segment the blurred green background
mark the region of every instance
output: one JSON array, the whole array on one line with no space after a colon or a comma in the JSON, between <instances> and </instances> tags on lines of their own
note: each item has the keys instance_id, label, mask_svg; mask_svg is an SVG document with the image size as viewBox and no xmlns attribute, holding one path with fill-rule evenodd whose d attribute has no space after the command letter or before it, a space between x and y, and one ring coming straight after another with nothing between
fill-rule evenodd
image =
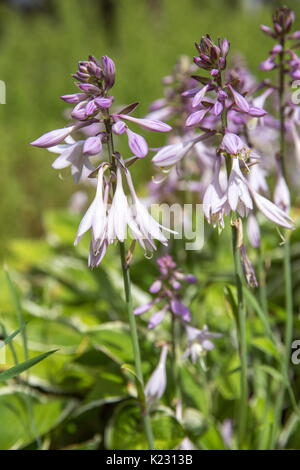
<instances>
[{"instance_id":1,"label":"blurred green background","mask_svg":"<svg viewBox=\"0 0 300 470\"><path fill-rule=\"evenodd\" d=\"M271 43L258 29L258 25L263 22L269 24L271 12L278 2L274 1L265 2L240 0L54 0L13 0L0 2L0 79L6 83L8 104L0 105L1 170L0 175L1 198L0 207L1 224L0 235L0 253L4 254L7 241L15 237L43 236L42 216L47 208L65 207L74 190L72 179L64 175L63 181L51 167L52 157L47 151L30 147L29 142L48 130L65 126L65 104L58 96L75 91L71 75L76 69L77 62L92 54L98 57L107 54L113 58L117 67L117 81L114 90L116 102L121 104L139 100L141 104L136 115L143 116L151 102L162 94L161 77L169 73L179 55L186 54L190 56L194 54L194 41L207 32L215 36L227 36L231 42L233 52L238 50L244 54L251 69L256 72L259 63L266 55ZM137 170L141 186L150 175L144 168L151 167L149 157ZM150 134L150 146L159 143L159 139ZM286 3L300 10L299 2L291 1Z\"/></svg>"}]
</instances>

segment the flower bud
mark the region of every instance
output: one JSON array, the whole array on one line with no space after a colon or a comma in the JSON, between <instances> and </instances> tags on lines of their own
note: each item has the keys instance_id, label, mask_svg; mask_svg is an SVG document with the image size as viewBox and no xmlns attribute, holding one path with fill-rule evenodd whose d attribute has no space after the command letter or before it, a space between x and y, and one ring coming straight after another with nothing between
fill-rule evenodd
<instances>
[{"instance_id":1,"label":"flower bud","mask_svg":"<svg viewBox=\"0 0 300 470\"><path fill-rule=\"evenodd\" d=\"M115 82L115 65L113 61L107 56L103 56L102 59L102 65L104 78L105 84L106 89L111 89Z\"/></svg>"}]
</instances>

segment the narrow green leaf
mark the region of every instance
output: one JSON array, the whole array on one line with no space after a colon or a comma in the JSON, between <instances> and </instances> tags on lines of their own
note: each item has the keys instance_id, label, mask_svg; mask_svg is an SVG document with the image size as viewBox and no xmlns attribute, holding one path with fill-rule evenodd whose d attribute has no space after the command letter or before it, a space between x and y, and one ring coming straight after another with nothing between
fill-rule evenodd
<instances>
[{"instance_id":1,"label":"narrow green leaf","mask_svg":"<svg viewBox=\"0 0 300 470\"><path fill-rule=\"evenodd\" d=\"M244 291L247 302L248 302L256 312L261 321L264 326L266 332L269 337L274 344L275 346L276 344L268 319L256 298L255 297L249 290L250 289L245 289Z\"/></svg>"},{"instance_id":2,"label":"narrow green leaf","mask_svg":"<svg viewBox=\"0 0 300 470\"><path fill-rule=\"evenodd\" d=\"M13 302L15 306L16 312L20 326L24 324L25 323L19 294L14 283L13 282L7 269L5 269L5 273L7 282ZM28 343L27 339L26 328L22 328L22 336L24 352L25 359L28 360Z\"/></svg>"},{"instance_id":3,"label":"narrow green leaf","mask_svg":"<svg viewBox=\"0 0 300 470\"><path fill-rule=\"evenodd\" d=\"M20 328L16 330L11 334L5 338L5 339L0 342L0 349L11 342L14 337L16 336L24 329L25 325L24 323Z\"/></svg>"},{"instance_id":4,"label":"narrow green leaf","mask_svg":"<svg viewBox=\"0 0 300 470\"><path fill-rule=\"evenodd\" d=\"M3 382L13 378L21 373L25 371L46 358L50 355L57 351L58 350L54 350L47 352L21 363L5 371L0 373L0 382Z\"/></svg>"}]
</instances>

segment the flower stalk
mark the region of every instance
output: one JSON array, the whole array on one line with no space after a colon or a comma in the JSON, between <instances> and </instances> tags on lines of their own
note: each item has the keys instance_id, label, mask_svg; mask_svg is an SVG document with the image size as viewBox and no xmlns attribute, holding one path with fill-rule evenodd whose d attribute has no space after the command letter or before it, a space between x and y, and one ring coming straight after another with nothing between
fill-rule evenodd
<instances>
[{"instance_id":1,"label":"flower stalk","mask_svg":"<svg viewBox=\"0 0 300 470\"><path fill-rule=\"evenodd\" d=\"M120 256L122 268L124 285L125 297L126 304L129 321L130 331L134 356L135 368L137 379L143 390L144 388L144 383L142 370L141 357L136 322L135 316L133 310L131 291L131 285L129 267L126 259L125 244L121 242L119 243L120 251ZM149 450L154 450L154 441L150 418L147 403L142 397L139 397L142 414L144 429L148 444Z\"/></svg>"},{"instance_id":2,"label":"flower stalk","mask_svg":"<svg viewBox=\"0 0 300 470\"><path fill-rule=\"evenodd\" d=\"M141 356L137 329L135 316L133 310L131 290L130 268L126 257L125 242L119 242L120 259L122 268L125 298L127 312L129 321L129 325L133 351L136 377L139 383L137 387L145 435L148 443L149 450L154 450L154 440L148 408L147 402L139 391L141 387L144 391L144 382L143 378ZM113 166L114 145L109 114L107 119L105 121L105 126L108 134L107 145L108 153L110 162Z\"/></svg>"}]
</instances>

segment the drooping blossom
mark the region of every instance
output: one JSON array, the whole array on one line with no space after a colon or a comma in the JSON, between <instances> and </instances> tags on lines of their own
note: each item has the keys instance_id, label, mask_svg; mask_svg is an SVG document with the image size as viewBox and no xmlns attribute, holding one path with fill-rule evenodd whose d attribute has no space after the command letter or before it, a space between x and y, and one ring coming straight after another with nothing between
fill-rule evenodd
<instances>
[{"instance_id":1,"label":"drooping blossom","mask_svg":"<svg viewBox=\"0 0 300 470\"><path fill-rule=\"evenodd\" d=\"M168 345L166 344L162 346L159 362L157 366L153 372L150 378L145 387L145 394L149 402L157 401L162 397L165 392L167 384L166 363L168 351Z\"/></svg>"},{"instance_id":2,"label":"drooping blossom","mask_svg":"<svg viewBox=\"0 0 300 470\"><path fill-rule=\"evenodd\" d=\"M124 242L128 237L138 241L144 250L152 251L156 250L155 239L166 245L168 240L161 230L171 232L171 230L162 226L149 214L147 209L137 197L129 171L121 162L117 164L116 175L117 173L117 180L111 201L110 193L113 185L111 180L105 177L105 172L109 167L109 163L105 162L98 168L98 177L97 190L94 199L85 214L78 228L75 244L79 242L84 234L91 229L91 243L89 261L90 267L94 267L100 264L106 252L108 246L116 241ZM132 197L130 203L124 190L123 183L124 172L129 183L129 189Z\"/></svg>"},{"instance_id":3,"label":"drooping blossom","mask_svg":"<svg viewBox=\"0 0 300 470\"><path fill-rule=\"evenodd\" d=\"M223 227L224 223L223 218L225 214L228 215L231 211L236 212L242 217L246 216L254 210L254 203L259 211L260 210L266 218L277 224L290 229L293 227L293 221L285 212L259 193L251 186L251 182L243 175L243 168L248 171L247 159L251 157L252 153L237 135L231 134L225 134L220 149L225 158L231 157L232 165L226 189L222 190L219 183L220 161L220 156L217 161L214 175L211 183L205 192L203 200L204 212L208 221L214 224L218 223Z\"/></svg>"}]
</instances>

